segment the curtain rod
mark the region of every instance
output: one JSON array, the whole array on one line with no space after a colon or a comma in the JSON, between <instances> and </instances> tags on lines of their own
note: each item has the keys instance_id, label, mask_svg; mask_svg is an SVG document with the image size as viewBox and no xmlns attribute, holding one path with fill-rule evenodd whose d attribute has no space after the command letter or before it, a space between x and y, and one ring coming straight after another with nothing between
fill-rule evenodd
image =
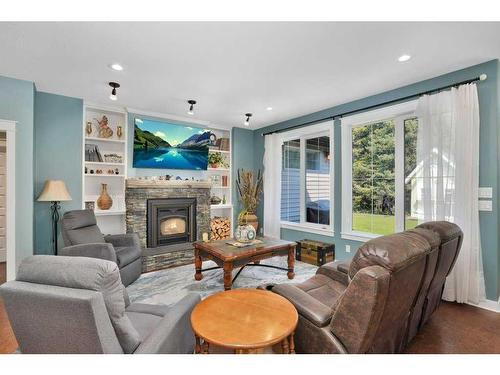
<instances>
[{"instance_id":1,"label":"curtain rod","mask_svg":"<svg viewBox=\"0 0 500 375\"><path fill-rule=\"evenodd\" d=\"M334 119L338 117L342 117L360 112L361 112L395 103L430 94L462 85L471 83L479 81L483 81L487 79L487 74L481 74L480 76L467 80L455 83L430 90L421 92L404 97L387 101L362 108L330 116L320 119L308 122L282 129L268 132L262 134L262 136L277 133L288 131L294 129L303 127L331 119Z\"/></svg>"}]
</instances>

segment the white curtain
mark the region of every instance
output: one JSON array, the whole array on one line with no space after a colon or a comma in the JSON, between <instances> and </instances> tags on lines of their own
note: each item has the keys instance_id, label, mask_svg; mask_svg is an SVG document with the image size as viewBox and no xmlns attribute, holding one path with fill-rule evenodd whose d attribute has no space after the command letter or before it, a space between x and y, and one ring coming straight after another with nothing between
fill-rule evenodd
<instances>
[{"instance_id":1,"label":"white curtain","mask_svg":"<svg viewBox=\"0 0 500 375\"><path fill-rule=\"evenodd\" d=\"M479 225L478 197L479 179L479 107L476 84L467 84L438 94L421 96L416 110L418 118L417 157L417 166L421 165L422 169L417 178L422 180L416 185L422 188L418 202L423 221L438 220L447 220L455 223L462 229L464 236L462 247L456 263L446 282L443 299L463 303L468 302L477 303L485 298Z\"/></svg>"},{"instance_id":2,"label":"white curtain","mask_svg":"<svg viewBox=\"0 0 500 375\"><path fill-rule=\"evenodd\" d=\"M264 235L277 238L280 238L280 220L281 198L281 140L278 134L270 134L265 136L264 167L263 181L264 187Z\"/></svg>"}]
</instances>

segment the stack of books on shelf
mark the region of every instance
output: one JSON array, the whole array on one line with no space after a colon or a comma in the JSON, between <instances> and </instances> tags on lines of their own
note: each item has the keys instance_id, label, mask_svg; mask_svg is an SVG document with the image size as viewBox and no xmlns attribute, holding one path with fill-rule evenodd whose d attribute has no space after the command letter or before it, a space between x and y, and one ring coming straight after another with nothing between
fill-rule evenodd
<instances>
[{"instance_id":1,"label":"stack of books on shelf","mask_svg":"<svg viewBox=\"0 0 500 375\"><path fill-rule=\"evenodd\" d=\"M85 161L92 162L103 162L103 159L99 150L98 146L94 144L86 144L85 147Z\"/></svg>"}]
</instances>

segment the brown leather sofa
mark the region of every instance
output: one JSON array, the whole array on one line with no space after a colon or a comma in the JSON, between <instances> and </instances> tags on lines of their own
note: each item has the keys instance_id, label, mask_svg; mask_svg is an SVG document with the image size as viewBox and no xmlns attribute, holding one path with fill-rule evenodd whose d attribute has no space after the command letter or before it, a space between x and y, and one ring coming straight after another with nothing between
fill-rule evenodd
<instances>
[{"instance_id":1,"label":"brown leather sofa","mask_svg":"<svg viewBox=\"0 0 500 375\"><path fill-rule=\"evenodd\" d=\"M446 222L428 222L411 230L370 240L360 247L350 262L333 262L320 267L315 276L300 284L289 284L269 285L265 287L291 300L299 312L299 320L295 335L296 351L304 353L397 353L402 351L439 305L446 277L451 270L457 257L462 241L462 232L457 225Z\"/></svg>"}]
</instances>

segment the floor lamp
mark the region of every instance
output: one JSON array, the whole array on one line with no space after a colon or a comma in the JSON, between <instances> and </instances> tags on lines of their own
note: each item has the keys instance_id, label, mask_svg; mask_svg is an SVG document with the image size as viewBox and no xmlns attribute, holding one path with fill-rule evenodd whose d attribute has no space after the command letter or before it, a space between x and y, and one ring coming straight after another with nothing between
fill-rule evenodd
<instances>
[{"instance_id":1,"label":"floor lamp","mask_svg":"<svg viewBox=\"0 0 500 375\"><path fill-rule=\"evenodd\" d=\"M52 237L53 251L54 255L58 255L58 245L57 243L58 233L59 211L60 207L59 203L63 201L71 201L72 199L66 188L64 181L60 180L46 180L43 190L37 200L41 202L52 202L51 208L52 216Z\"/></svg>"}]
</instances>

